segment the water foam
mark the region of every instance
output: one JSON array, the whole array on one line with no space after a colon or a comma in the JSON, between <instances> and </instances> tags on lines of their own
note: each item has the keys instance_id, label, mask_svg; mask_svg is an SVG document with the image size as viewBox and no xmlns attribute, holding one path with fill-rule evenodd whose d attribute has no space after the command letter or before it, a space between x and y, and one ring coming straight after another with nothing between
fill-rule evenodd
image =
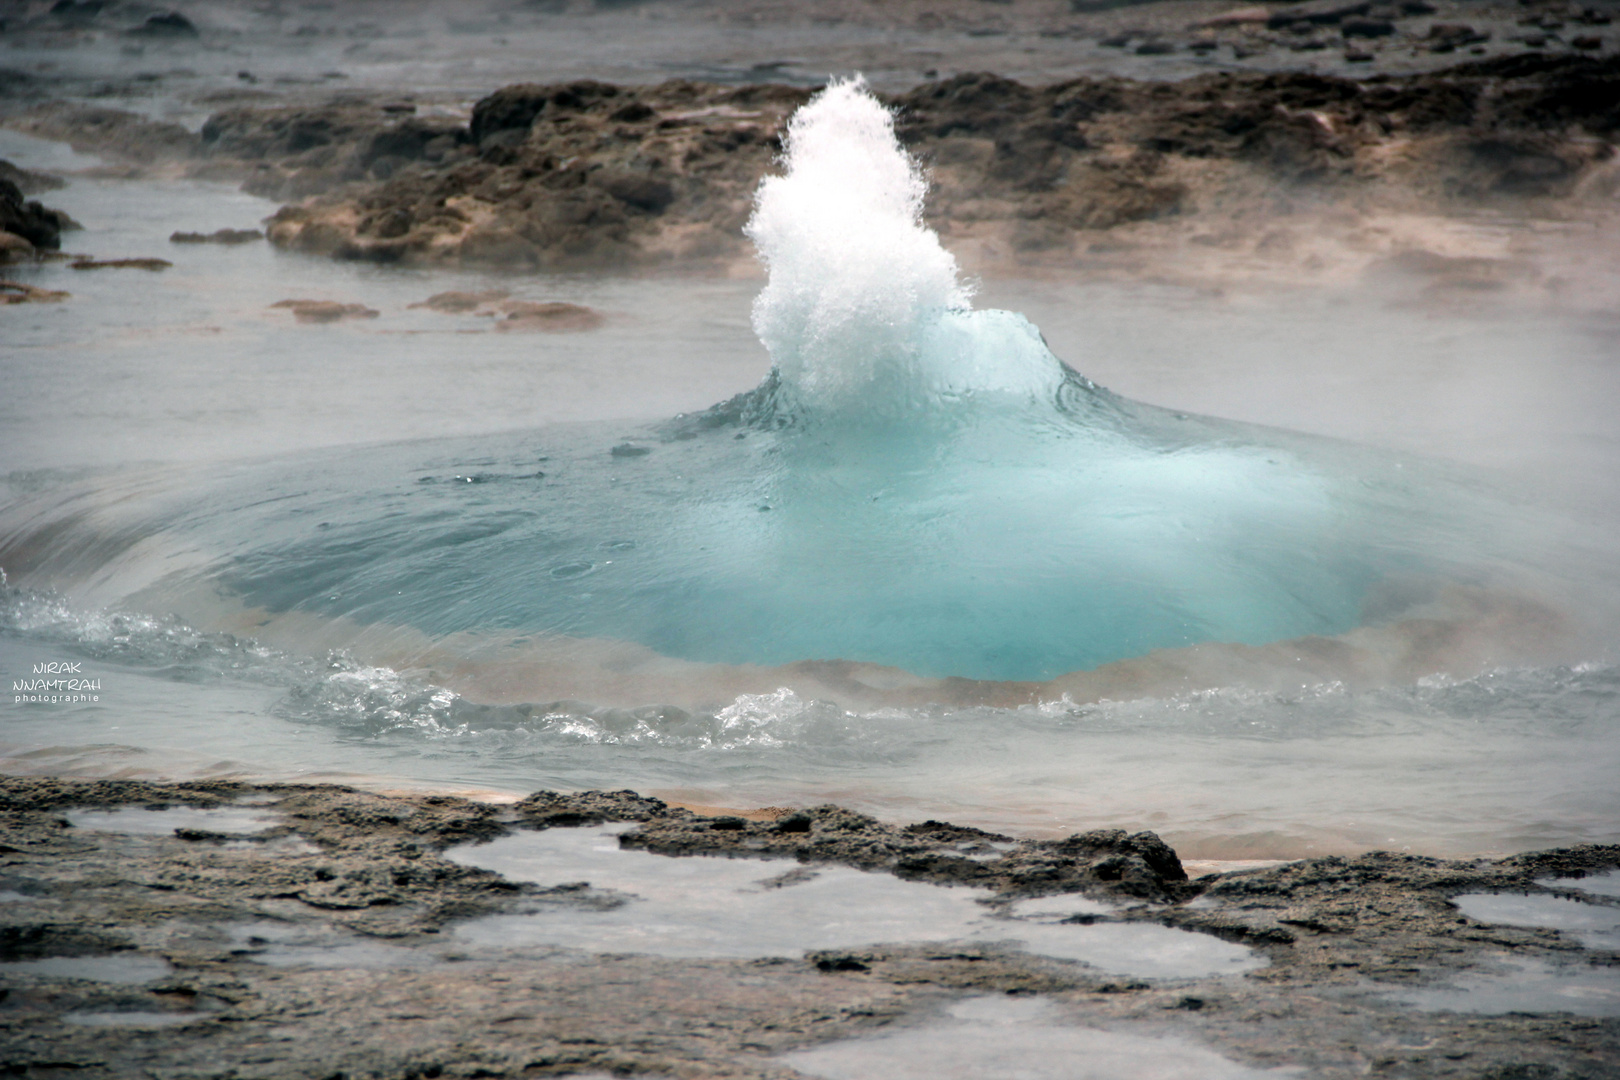
<instances>
[{"instance_id":1,"label":"water foam","mask_svg":"<svg viewBox=\"0 0 1620 1080\"><path fill-rule=\"evenodd\" d=\"M968 310L972 290L961 281L956 261L922 220L927 181L918 163L899 145L890 114L857 78L834 82L793 115L785 139L785 174L763 180L747 231L770 275L752 310L755 330L769 351L782 384L804 405L821 412L866 414L880 409L930 404L946 397L989 391L1050 394L1062 381L1061 368L1034 327L1015 313Z\"/></svg>"}]
</instances>

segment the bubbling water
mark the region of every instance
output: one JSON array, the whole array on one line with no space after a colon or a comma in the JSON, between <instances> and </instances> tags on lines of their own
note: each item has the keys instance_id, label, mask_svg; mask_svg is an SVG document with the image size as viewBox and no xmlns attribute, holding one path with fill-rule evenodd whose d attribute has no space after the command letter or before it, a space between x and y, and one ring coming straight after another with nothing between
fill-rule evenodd
<instances>
[{"instance_id":1,"label":"bubbling water","mask_svg":"<svg viewBox=\"0 0 1620 1080\"><path fill-rule=\"evenodd\" d=\"M791 118L782 175L763 180L748 231L770 273L752 318L774 365L761 386L704 412L633 430L585 425L456 443L394 445L269 462L154 507L152 523L108 525L186 558L162 560L163 588L143 601L208 622L222 593L265 628L274 617L330 647L380 626L441 642L452 635L533 636L551 643L629 643L663 659L743 667L833 661L898 668L886 676L1038 682L1155 651L1218 642L1255 646L1308 635L1342 635L1370 617L1369 595L1393 580L1418 603L1459 574L1478 586L1486 529L1463 493L1387 455L1133 403L1097 386L1055 358L1036 328L1015 312L971 309L955 260L921 219L926 180L896 139L891 115L856 80L833 83ZM638 682L602 704L711 703Z\"/></svg>"},{"instance_id":2,"label":"bubbling water","mask_svg":"<svg viewBox=\"0 0 1620 1080\"><path fill-rule=\"evenodd\" d=\"M863 415L925 405L961 395L994 391L1051 397L1062 382L1061 367L1032 326L1013 313L969 311L970 289L961 282L956 261L921 219L928 184L918 165L898 144L891 116L857 78L833 83L793 115L785 139L785 174L763 180L747 230L770 277L754 304L753 327L770 354L783 390L812 411Z\"/></svg>"}]
</instances>

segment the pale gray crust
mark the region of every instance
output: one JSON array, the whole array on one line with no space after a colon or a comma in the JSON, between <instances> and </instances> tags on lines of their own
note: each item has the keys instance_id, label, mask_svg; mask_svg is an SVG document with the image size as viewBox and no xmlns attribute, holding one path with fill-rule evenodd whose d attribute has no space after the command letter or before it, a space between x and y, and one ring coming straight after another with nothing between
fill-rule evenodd
<instances>
[{"instance_id":1,"label":"pale gray crust","mask_svg":"<svg viewBox=\"0 0 1620 1080\"><path fill-rule=\"evenodd\" d=\"M138 987L38 976L10 977L0 1007L0 1055L18 1076L311 1077L536 1076L596 1073L765 1078L796 1075L771 1057L787 1050L924 1021L950 999L988 993L1043 994L1092 1025L1194 1038L1227 1056L1256 1065L1301 1065L1314 1077L1605 1078L1620 1070L1620 1022L1559 1014L1476 1016L1416 1012L1377 996L1518 956L1556 964L1614 965L1620 956L1590 953L1557 932L1482 925L1460 914L1446 898L1475 890L1536 891L1535 878L1602 871L1620 864L1620 847L1583 846L1498 860L1450 861L1387 853L1316 860L1187 881L1173 852L1153 835L1101 830L1058 841L1022 841L935 821L901 828L833 806L709 818L631 792L537 793L506 807L446 795L386 795L333 786L0 778L0 889L30 898L0 905L0 960L131 952L169 962L172 975ZM993 947L881 946L788 959L695 961L517 948L497 958L348 970L264 966L221 925L265 922L428 955L458 919L540 905L605 903L585 884L534 887L444 860L442 849L516 830L602 823L632 822L623 844L672 854L774 857L852 865L940 884L969 883L995 890L1000 900L1073 891L1127 905L1122 916L1212 933L1256 947L1270 964L1245 976L1149 983ZM65 809L163 805L224 806L243 799L287 822L249 842L200 830L144 839L70 828ZM62 1014L80 1010L168 1012L197 1018L178 1027L92 1029L61 1023Z\"/></svg>"}]
</instances>

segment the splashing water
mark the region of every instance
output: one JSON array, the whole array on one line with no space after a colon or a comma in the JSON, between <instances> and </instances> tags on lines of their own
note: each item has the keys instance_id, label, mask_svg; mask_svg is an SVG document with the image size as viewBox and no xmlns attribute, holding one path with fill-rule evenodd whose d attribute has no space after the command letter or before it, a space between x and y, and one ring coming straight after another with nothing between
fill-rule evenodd
<instances>
[{"instance_id":1,"label":"splashing water","mask_svg":"<svg viewBox=\"0 0 1620 1080\"><path fill-rule=\"evenodd\" d=\"M757 801L837 799L883 813L963 815L1003 827L1032 821L1161 827L1142 807L1168 808L1170 831L1268 856L1316 842L1344 849L1443 834L1451 850L1611 837L1613 667L1513 668L1589 657L1558 652L1568 621L1546 585L1560 574L1594 596L1611 579L1550 538L1553 529L1467 471L1313 437L1159 409L1114 395L1063 364L1022 315L973 308L953 257L921 219L926 180L897 142L891 116L856 81L833 84L792 118L780 175L763 181L748 230L770 275L752 315L773 367L761 385L707 410L652 424L593 423L301 453L236 465L16 479L0 517L0 562L20 587L0 593L0 657L11 674L63 652L109 668L117 700L81 731L91 757L130 739L175 769L173 746L283 774L387 772L502 786L672 786ZM1498 771L1434 780L1445 763L1488 758ZM201 695L180 727L171 691L182 683ZM42 711L37 740L74 741ZM1150 756L1161 789L1143 795L1139 765ZM1428 749L1402 752L1384 731L1399 731ZM141 736L121 719L147 709Z\"/></svg>"},{"instance_id":2,"label":"splashing water","mask_svg":"<svg viewBox=\"0 0 1620 1080\"><path fill-rule=\"evenodd\" d=\"M969 310L971 291L960 281L956 261L921 219L927 183L917 163L898 144L891 117L858 79L835 82L792 116L785 139L785 174L763 180L747 231L770 275L754 306L753 325L770 354L783 397L823 418L840 415L863 422L969 395L995 393L1050 399L1064 382L1062 369L1032 325L1013 313Z\"/></svg>"},{"instance_id":3,"label":"splashing water","mask_svg":"<svg viewBox=\"0 0 1620 1080\"><path fill-rule=\"evenodd\" d=\"M644 430L628 444L587 427L478 442L482 469L440 476L445 445L346 452L341 470L326 456L272 465L222 485L159 528L192 549L224 552L197 575L252 610L365 627L406 627L435 641L454 634L534 634L552 642L632 642L663 658L733 666L856 661L928 678L1041 681L1165 648L1343 634L1363 620L1369 589L1386 580L1443 571L1467 529L1466 512L1391 459L1294 436L1160 410L1111 395L1058 361L1033 325L1013 312L971 309L955 261L921 219L926 180L896 139L891 116L857 80L833 83L791 118L782 174L762 181L748 231L770 273L752 317L774 366L761 387L707 411ZM178 578L170 573L163 596L173 606Z\"/></svg>"}]
</instances>

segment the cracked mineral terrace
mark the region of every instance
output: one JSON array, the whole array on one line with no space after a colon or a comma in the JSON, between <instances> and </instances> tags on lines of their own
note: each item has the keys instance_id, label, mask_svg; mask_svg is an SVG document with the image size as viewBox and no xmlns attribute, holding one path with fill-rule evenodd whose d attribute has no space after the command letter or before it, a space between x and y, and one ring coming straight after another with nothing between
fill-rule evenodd
<instances>
[{"instance_id":1,"label":"cracked mineral terrace","mask_svg":"<svg viewBox=\"0 0 1620 1080\"><path fill-rule=\"evenodd\" d=\"M1464 912L1460 894L1563 898L1595 916L1620 915L1609 885L1620 847L1585 846L1492 860L1450 861L1387 853L1305 860L1189 878L1176 855L1152 833L1087 832L1056 841L1027 841L932 821L898 828L834 806L708 817L629 792L537 793L504 806L447 795L386 795L333 786L0 778L0 1043L12 1074L30 1076L441 1076L654 1075L758 1077L899 1075L906 1046L1012 1037L1023 1047L1010 1060L1037 1076L1073 1076L1073 1053L1086 1047L1142 1076L1612 1077L1620 1066L1620 975L1615 954L1541 921ZM845 942L862 941L863 920L876 920L873 939L834 948L795 947L795 926L750 926L746 904L733 915L738 933L761 931L778 946L736 958L669 955L636 946L638 921L675 917L617 883L571 879L570 843L603 875L619 860L650 860L674 873L712 859L727 862L686 879L706 905L808 889L818 874L866 870L876 888L922 890L903 898L909 926L881 922L879 911L846 913ZM1159 940L1136 936L1119 956L1088 963L1045 954L1057 935L1169 928L1253 957L1230 973L1190 975L1152 968ZM928 925L930 895L1003 921L1005 941L938 931ZM495 845L554 835L561 839L518 881L475 865ZM617 913L618 928L595 945L548 944L548 929ZM532 922L532 934L477 935L467 930L492 917ZM931 1065L934 1075L977 1076L970 1057ZM1042 919L1039 933L1020 943L1020 919Z\"/></svg>"}]
</instances>

